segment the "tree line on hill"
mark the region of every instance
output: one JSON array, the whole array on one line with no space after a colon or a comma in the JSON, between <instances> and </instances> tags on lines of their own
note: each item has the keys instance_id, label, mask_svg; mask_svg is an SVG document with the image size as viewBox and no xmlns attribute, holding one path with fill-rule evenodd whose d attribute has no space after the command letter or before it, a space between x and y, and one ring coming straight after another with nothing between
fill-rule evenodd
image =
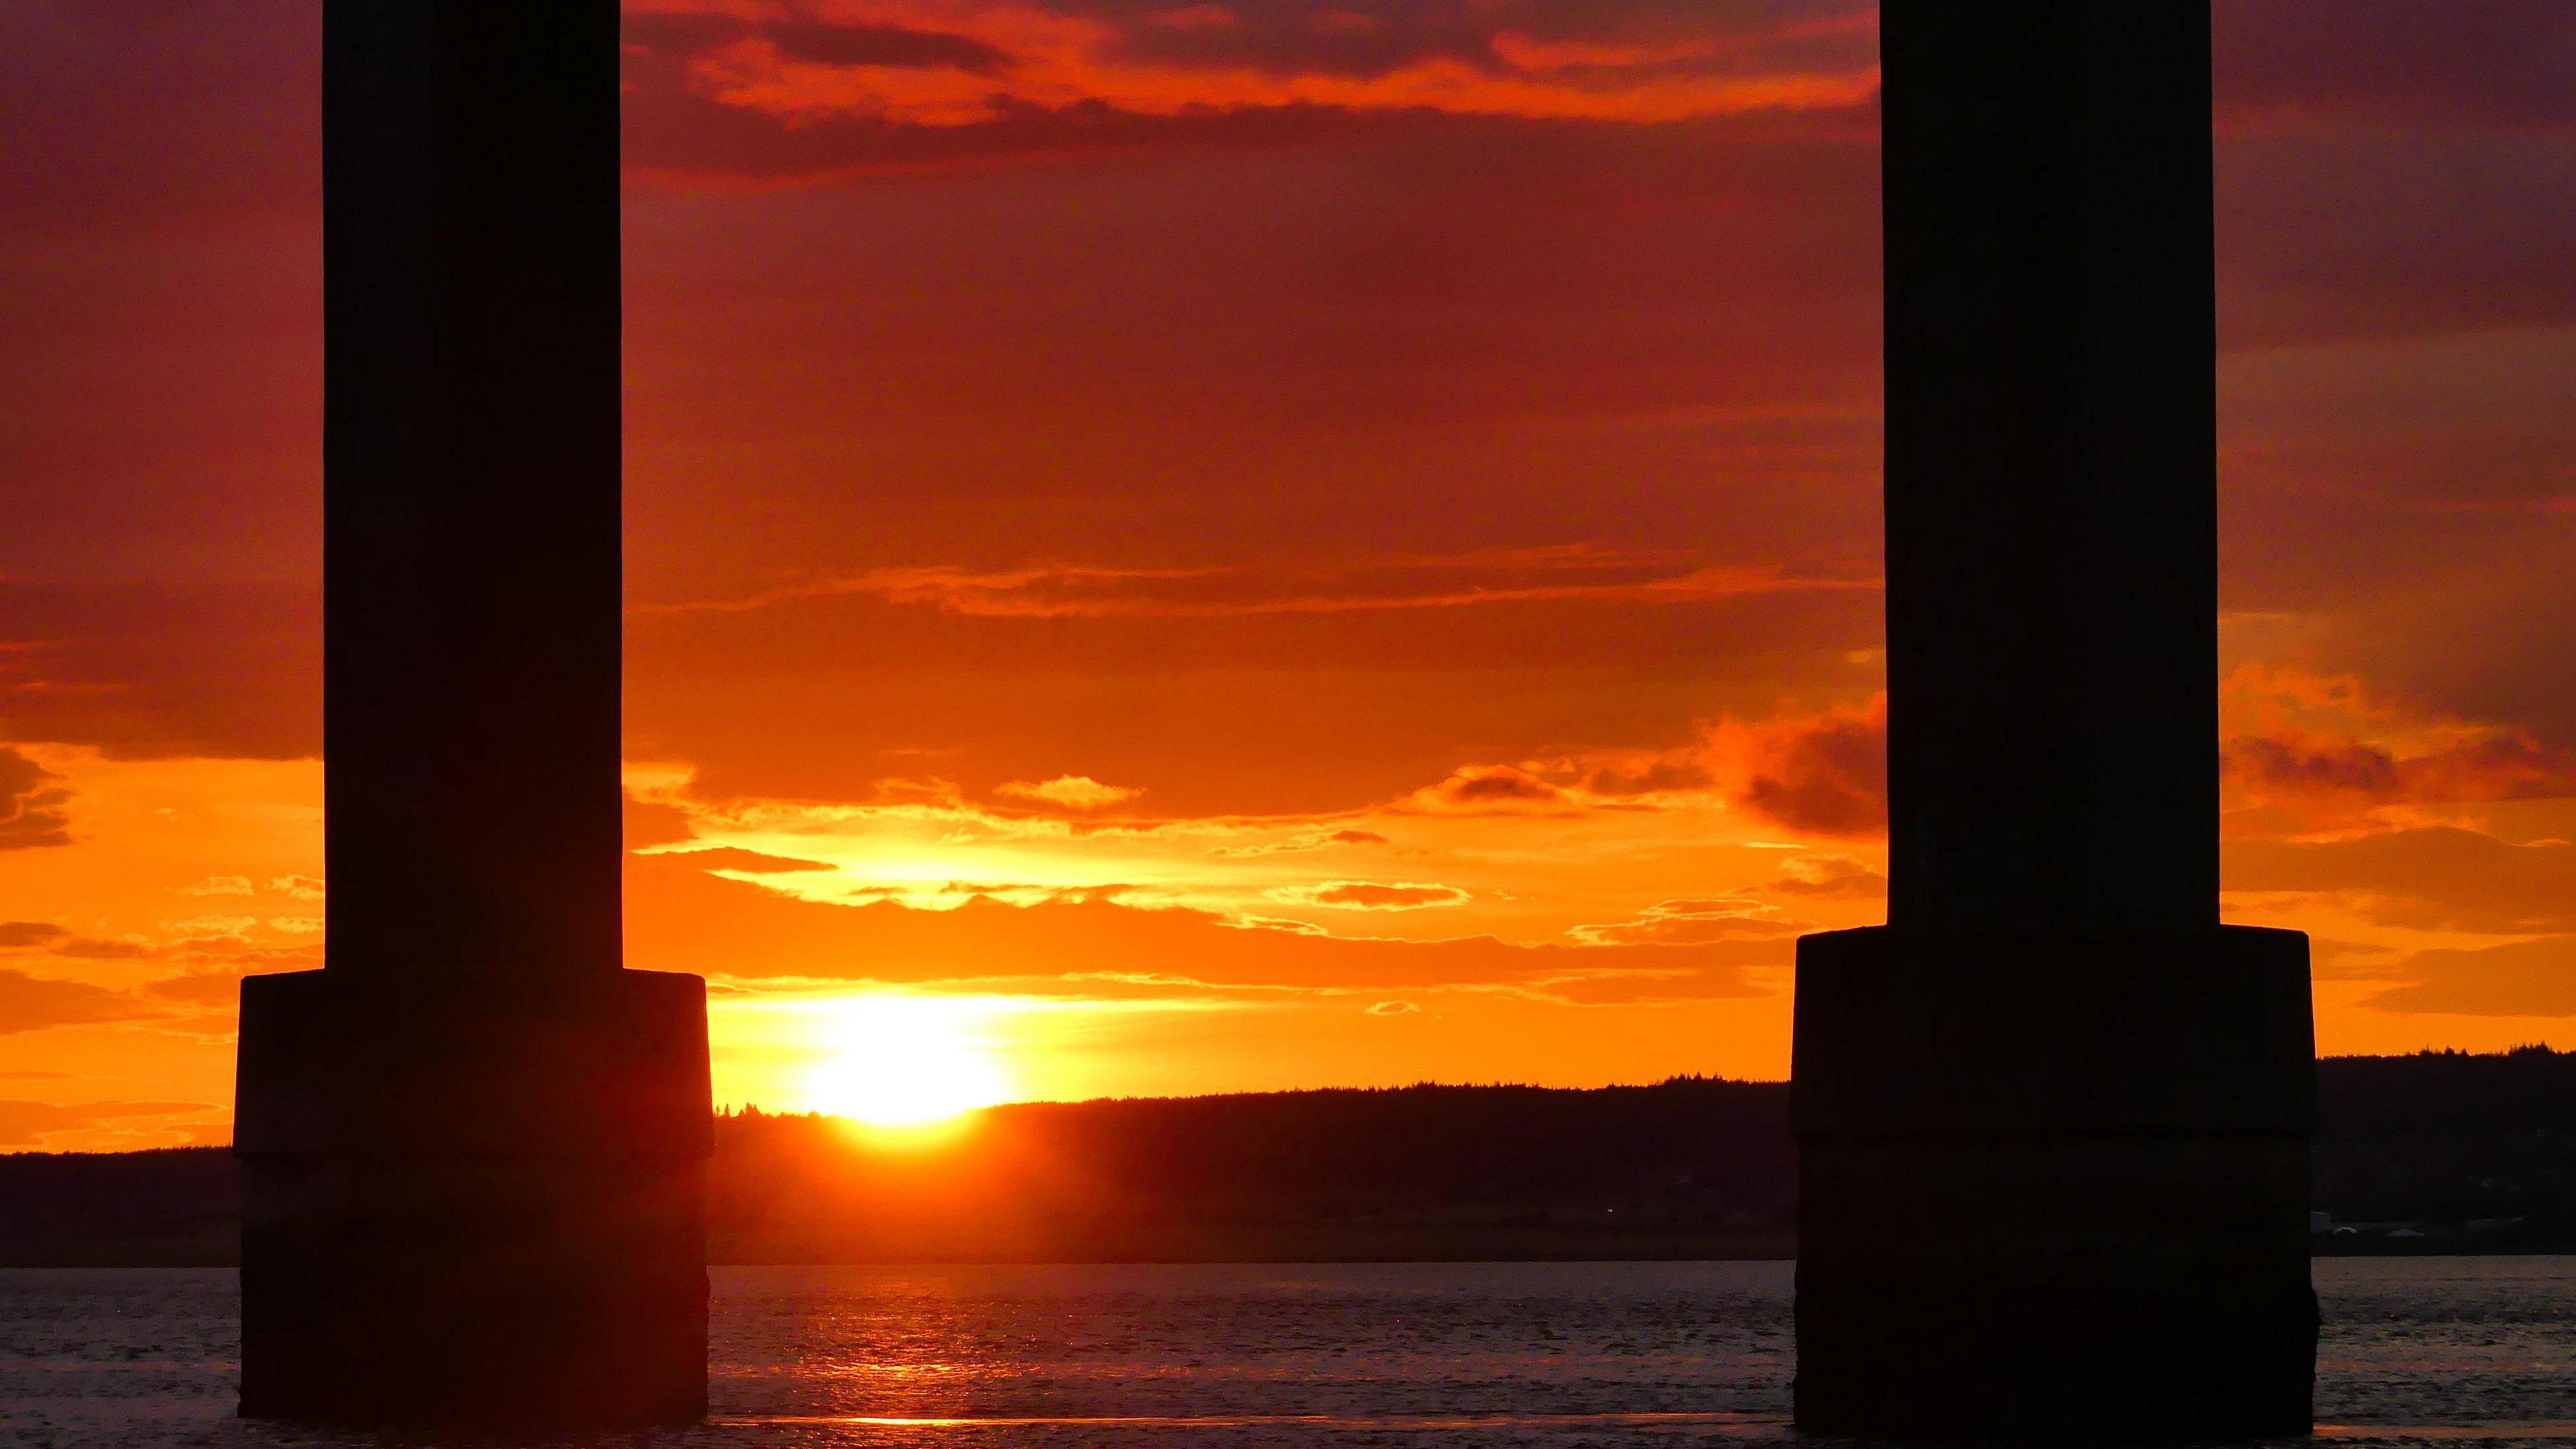
<instances>
[{"instance_id":1,"label":"tree line on hill","mask_svg":"<svg viewBox=\"0 0 2576 1449\"><path fill-rule=\"evenodd\" d=\"M942 1135L872 1133L829 1118L744 1111L719 1118L709 1197L711 1255L716 1262L1266 1260L1786 1256L1794 1251L1796 1176L1786 1084L1682 1077L1653 1086L1583 1090L1446 1086L1014 1105L989 1109ZM2321 1252L2576 1250L2576 1056L2530 1047L2501 1055L2438 1053L2319 1062L2324 1122L2313 1164ZM238 1172L223 1148L0 1157L0 1265L230 1262L237 1225Z\"/></svg>"}]
</instances>

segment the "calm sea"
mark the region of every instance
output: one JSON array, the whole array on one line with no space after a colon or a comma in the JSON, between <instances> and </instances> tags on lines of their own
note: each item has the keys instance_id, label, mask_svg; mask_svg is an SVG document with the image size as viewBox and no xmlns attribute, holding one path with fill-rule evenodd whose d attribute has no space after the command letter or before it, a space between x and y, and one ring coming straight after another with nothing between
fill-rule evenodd
<instances>
[{"instance_id":1,"label":"calm sea","mask_svg":"<svg viewBox=\"0 0 2576 1449\"><path fill-rule=\"evenodd\" d=\"M717 1269L711 1382L717 1418L703 1429L610 1442L694 1448L863 1445L1588 1445L1785 1442L1791 1357L1789 1264L1691 1263ZM2316 1269L2328 1316L2318 1395L2323 1436L2335 1444L2576 1444L2576 1258L2322 1260ZM372 1442L247 1426L230 1418L237 1351L233 1276L224 1270L0 1271L0 1442L6 1445L337 1449Z\"/></svg>"}]
</instances>

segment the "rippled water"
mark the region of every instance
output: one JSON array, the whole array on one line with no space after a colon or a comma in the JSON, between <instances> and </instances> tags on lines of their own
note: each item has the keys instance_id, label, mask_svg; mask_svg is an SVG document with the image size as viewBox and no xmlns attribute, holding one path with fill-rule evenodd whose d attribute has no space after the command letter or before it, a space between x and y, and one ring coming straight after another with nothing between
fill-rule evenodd
<instances>
[{"instance_id":1,"label":"rippled water","mask_svg":"<svg viewBox=\"0 0 2576 1449\"><path fill-rule=\"evenodd\" d=\"M614 1442L686 1449L863 1445L1585 1445L1789 1442L1790 1265L1776 1263L725 1268L716 1270L711 1381L716 1417L706 1428ZM2576 1443L2576 1258L2324 1260L2316 1270L2328 1317L2317 1404L2326 1440L2365 1444ZM369 1440L300 1435L230 1418L237 1351L233 1276L225 1270L0 1271L0 1442L9 1445L343 1449Z\"/></svg>"}]
</instances>

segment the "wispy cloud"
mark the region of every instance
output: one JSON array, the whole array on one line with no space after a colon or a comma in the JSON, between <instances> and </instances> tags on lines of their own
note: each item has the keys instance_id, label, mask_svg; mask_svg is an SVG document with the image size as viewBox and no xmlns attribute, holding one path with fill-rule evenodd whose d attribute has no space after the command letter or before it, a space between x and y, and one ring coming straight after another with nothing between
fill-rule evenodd
<instances>
[{"instance_id":1,"label":"wispy cloud","mask_svg":"<svg viewBox=\"0 0 2576 1449\"><path fill-rule=\"evenodd\" d=\"M1139 6L1114 0L816 0L794 5L745 0L650 0L628 7L629 109L642 115L640 162L649 171L684 174L755 168L833 172L1272 134L1228 123L1285 119L1308 130L1333 117L1457 117L1635 125L1858 107L1876 90L1875 9L1856 0L1715 1L1685 10L1638 0L1573 7L1522 0L1357 0L1334 4L1190 3Z\"/></svg>"},{"instance_id":2,"label":"wispy cloud","mask_svg":"<svg viewBox=\"0 0 2576 1449\"><path fill-rule=\"evenodd\" d=\"M1838 924L1858 924L1877 909L1883 878L1865 852L1798 850L1797 842L1867 835L1839 813L1810 829L1769 810L1763 784L1809 735L1841 735L1877 719L1874 706L1750 725L1713 721L1693 744L1666 751L1608 751L1463 767L1438 784L1333 814L1190 816L1141 809L1144 792L1070 774L1038 785L1011 781L982 801L951 782L908 781L859 803L699 798L687 773L666 766L632 772L629 789L684 821L685 836L646 848L657 868L691 866L811 904L963 917L997 905L1021 912L1083 905L1202 916L1253 933L1430 945L1480 934L1518 946L1601 951L1777 940L1821 907Z\"/></svg>"},{"instance_id":3,"label":"wispy cloud","mask_svg":"<svg viewBox=\"0 0 2576 1449\"><path fill-rule=\"evenodd\" d=\"M46 769L17 749L0 747L0 851L70 845L68 805L71 797L61 775Z\"/></svg>"},{"instance_id":4,"label":"wispy cloud","mask_svg":"<svg viewBox=\"0 0 2576 1449\"><path fill-rule=\"evenodd\" d=\"M2229 834L2243 838L2366 834L2463 819L2461 808L2505 802L2576 799L2576 749L2544 741L2528 728L2471 719L2386 696L2353 675L2325 675L2286 666L2250 666L2231 673L2220 691L2227 738L2223 758Z\"/></svg>"},{"instance_id":5,"label":"wispy cloud","mask_svg":"<svg viewBox=\"0 0 2576 1449\"><path fill-rule=\"evenodd\" d=\"M1214 618L1452 609L1528 603L1587 602L1682 605L1761 594L1877 589L1881 583L1872 569L1855 562L1795 566L1710 564L1687 552L1618 550L1582 544L1449 555L1400 555L1299 569L1236 565L1160 569L1048 564L981 570L958 566L881 567L794 583L740 597L640 605L639 613L747 613L797 601L851 597L989 618Z\"/></svg>"},{"instance_id":6,"label":"wispy cloud","mask_svg":"<svg viewBox=\"0 0 2576 1449\"><path fill-rule=\"evenodd\" d=\"M1015 799L1084 812L1095 811L1134 800L1145 792L1140 789L1110 785L1083 775L1066 775L1040 782L1008 781L995 787L996 793Z\"/></svg>"},{"instance_id":7,"label":"wispy cloud","mask_svg":"<svg viewBox=\"0 0 2576 1449\"><path fill-rule=\"evenodd\" d=\"M1269 894L1272 899L1332 908L1368 911L1405 911L1462 904L1472 898L1469 893L1443 884L1402 882L1392 884L1355 881L1333 881L1320 884L1274 888Z\"/></svg>"}]
</instances>

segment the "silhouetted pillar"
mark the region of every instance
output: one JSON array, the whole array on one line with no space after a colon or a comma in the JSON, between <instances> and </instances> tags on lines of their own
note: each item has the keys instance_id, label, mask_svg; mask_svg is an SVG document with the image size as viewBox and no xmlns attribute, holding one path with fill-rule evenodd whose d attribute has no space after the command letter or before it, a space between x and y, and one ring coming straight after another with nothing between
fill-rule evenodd
<instances>
[{"instance_id":1,"label":"silhouetted pillar","mask_svg":"<svg viewBox=\"0 0 2576 1449\"><path fill-rule=\"evenodd\" d=\"M2212 144L2209 0L1883 0L1886 293L1886 489L1891 887L1889 926L1806 938L1799 949L1794 1098L1802 1161L1797 1415L1810 1430L1902 1437L2106 1439L2304 1433L2317 1324L2304 1233L2314 1054L2304 936L2219 926Z\"/></svg>"},{"instance_id":2,"label":"silhouetted pillar","mask_svg":"<svg viewBox=\"0 0 2576 1449\"><path fill-rule=\"evenodd\" d=\"M703 1165L711 1133L702 980L623 971L620 911L621 344L618 0L328 0L325 10L327 970L245 981L235 1140L245 1171L243 1413L349 1424L613 1427L692 1419L704 1413Z\"/></svg>"}]
</instances>

